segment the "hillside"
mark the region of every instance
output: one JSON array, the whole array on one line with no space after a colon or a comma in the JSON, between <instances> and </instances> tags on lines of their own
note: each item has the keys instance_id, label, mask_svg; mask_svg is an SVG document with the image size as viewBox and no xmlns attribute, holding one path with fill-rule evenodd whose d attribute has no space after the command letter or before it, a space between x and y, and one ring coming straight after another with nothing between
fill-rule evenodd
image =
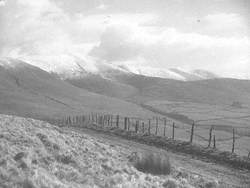
<instances>
[{"instance_id":1,"label":"hillside","mask_svg":"<svg viewBox=\"0 0 250 188\"><path fill-rule=\"evenodd\" d=\"M117 84L121 84L126 87L121 88L126 94L129 90L125 88L133 88L132 92L126 95L121 95L117 97L122 98L127 100L134 101L138 103L147 102L153 100L166 100L173 101L192 102L210 104L227 105L231 105L235 101L240 101L241 103L249 105L250 103L250 80L242 80L226 78L221 78L204 80L194 81L180 81L171 79L167 79L152 77L143 76L134 74L121 74L117 75L112 75L112 82ZM99 78L93 77L87 77L76 80L67 80L74 85L78 87L84 88L93 91L99 92L105 95L110 96L116 96L116 90L111 88L103 81ZM105 88L110 88L110 90L106 91L99 88ZM88 85L86 84L86 80L94 84ZM103 83L101 84L96 84L94 83Z\"/></svg>"},{"instance_id":2,"label":"hillside","mask_svg":"<svg viewBox=\"0 0 250 188\"><path fill-rule=\"evenodd\" d=\"M11 59L5 59L0 61L0 113L11 114L15 114L24 116L40 118L49 117L53 117L77 113L82 113L92 111L104 111L112 113L117 113L143 116L147 115L147 111L136 105L117 99L90 92L84 89L81 89L59 79L58 77L22 61Z\"/></svg>"},{"instance_id":3,"label":"hillside","mask_svg":"<svg viewBox=\"0 0 250 188\"><path fill-rule=\"evenodd\" d=\"M129 160L132 154L135 150L140 153L144 150L148 152L150 149L159 155L161 153L152 147L146 147L141 145L133 146L133 144L122 144L121 141L109 140L97 134L97 136L78 131L73 131L66 129L62 129L41 121L4 115L0 115L0 151L1 155L0 160L0 186L8 188L17 187L29 188L38 187L46 187L50 188L55 187L62 188L75 187L109 187L113 188L124 187L130 188L131 187L163 187L167 188L172 187L188 188L197 187L238 187L236 183L244 180L246 175L238 176L233 173L229 174L229 169L223 168L217 165L211 168L190 158L188 162L194 165L190 168L186 162L187 158L179 156L174 157L175 154L170 154L170 159L172 166L170 175L164 175L158 176L141 172L136 169ZM204 169L212 172L216 167L218 174L213 175L210 173L205 173ZM219 179L218 175L223 172L224 179Z\"/></svg>"},{"instance_id":4,"label":"hillside","mask_svg":"<svg viewBox=\"0 0 250 188\"><path fill-rule=\"evenodd\" d=\"M135 95L138 91L137 89L132 86L126 84L120 83L114 80L106 78L101 77L100 75L88 74L90 75L83 77L85 78L74 78L64 80L66 81L77 87L86 89L87 90L96 93L112 97L121 98L126 98L130 96Z\"/></svg>"}]
</instances>

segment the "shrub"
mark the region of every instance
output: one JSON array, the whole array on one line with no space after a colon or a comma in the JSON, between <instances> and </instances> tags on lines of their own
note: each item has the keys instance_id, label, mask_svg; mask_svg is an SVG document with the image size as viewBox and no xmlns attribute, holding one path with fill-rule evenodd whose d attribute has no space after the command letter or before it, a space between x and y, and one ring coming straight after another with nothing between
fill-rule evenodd
<instances>
[{"instance_id":1,"label":"shrub","mask_svg":"<svg viewBox=\"0 0 250 188\"><path fill-rule=\"evenodd\" d=\"M156 175L163 175L170 174L171 168L169 157L165 155L156 153L139 153L135 152L130 156L130 160L135 168L140 171L146 173L150 173Z\"/></svg>"},{"instance_id":2,"label":"shrub","mask_svg":"<svg viewBox=\"0 0 250 188\"><path fill-rule=\"evenodd\" d=\"M163 187L166 188L177 188L178 186L175 180L174 179L170 179L168 180L163 183Z\"/></svg>"}]
</instances>

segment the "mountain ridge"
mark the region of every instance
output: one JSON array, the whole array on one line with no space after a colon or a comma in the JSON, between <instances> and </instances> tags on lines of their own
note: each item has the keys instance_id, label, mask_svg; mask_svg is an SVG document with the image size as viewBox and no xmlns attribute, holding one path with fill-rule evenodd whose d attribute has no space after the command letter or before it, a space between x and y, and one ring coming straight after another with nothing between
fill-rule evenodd
<instances>
[{"instance_id":1,"label":"mountain ridge","mask_svg":"<svg viewBox=\"0 0 250 188\"><path fill-rule=\"evenodd\" d=\"M206 70L196 69L189 71L178 68L158 68L147 66L141 66L137 65L135 66L128 64L119 64L95 61L88 57L84 58L73 55L65 54L66 55L54 56L32 57L25 57L20 59L30 64L38 67L48 72L51 72L59 75L63 79L71 79L85 77L91 74L99 75L105 77L109 77L109 73L122 74L135 74L144 76L155 77L170 79L186 81L200 80L207 79L212 79L220 77L220 76Z\"/></svg>"}]
</instances>

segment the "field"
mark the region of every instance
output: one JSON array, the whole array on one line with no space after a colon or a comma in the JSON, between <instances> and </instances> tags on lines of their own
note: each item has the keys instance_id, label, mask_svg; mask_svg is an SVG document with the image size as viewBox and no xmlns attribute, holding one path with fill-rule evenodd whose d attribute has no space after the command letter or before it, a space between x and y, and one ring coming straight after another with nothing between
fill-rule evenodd
<instances>
[{"instance_id":1,"label":"field","mask_svg":"<svg viewBox=\"0 0 250 188\"><path fill-rule=\"evenodd\" d=\"M247 156L250 151L249 142L250 144L250 108L247 106L240 107L236 107L231 105L226 106L220 105L213 105L197 103L185 102L159 101L153 101L146 103L147 107L159 112L169 117L170 117L171 121L168 121L168 126L167 130L168 136L171 136L172 129L171 125L174 120L176 126L175 137L182 140L189 140L190 138L191 125L194 120L195 124L194 137L194 142L204 145L208 145L209 130L213 125L214 129L212 133L216 138L216 147L222 150L231 151L232 147L233 137L233 129L235 129L235 136L236 140L235 145L235 152L238 154ZM161 130L162 133L162 127Z\"/></svg>"}]
</instances>

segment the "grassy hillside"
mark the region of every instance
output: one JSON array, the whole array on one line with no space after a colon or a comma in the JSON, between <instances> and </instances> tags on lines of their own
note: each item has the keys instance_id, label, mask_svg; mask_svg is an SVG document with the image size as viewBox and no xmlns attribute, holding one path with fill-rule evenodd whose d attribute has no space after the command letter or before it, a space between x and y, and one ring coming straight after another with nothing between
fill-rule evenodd
<instances>
[{"instance_id":1,"label":"grassy hillside","mask_svg":"<svg viewBox=\"0 0 250 188\"><path fill-rule=\"evenodd\" d=\"M139 75L127 76L124 75L117 78L119 82L121 82L132 86L138 89L139 93L133 98L135 99L144 101L144 100L148 101L154 99L159 100L184 101L204 103L211 104L232 104L233 101L239 101L243 103L250 104L250 81L248 80L227 79L227 78L205 80L184 82L175 80L157 78L140 76Z\"/></svg>"},{"instance_id":2,"label":"grassy hillside","mask_svg":"<svg viewBox=\"0 0 250 188\"><path fill-rule=\"evenodd\" d=\"M249 105L250 103L250 80L241 80L225 78L211 79L207 80L191 81L186 81L188 82L153 77L149 77L133 74L116 74L118 75L113 75L112 79L113 81L108 82L100 77L89 77L83 78L79 80L68 80L69 82L78 87L82 88L109 96L112 96L129 100L134 101L138 103L145 102L153 100L162 100L177 101L192 102L210 104L225 105L229 105L236 101ZM117 89L122 94L117 94ZM119 85L121 87L114 87ZM111 82L113 86L111 88Z\"/></svg>"},{"instance_id":3,"label":"grassy hillside","mask_svg":"<svg viewBox=\"0 0 250 188\"><path fill-rule=\"evenodd\" d=\"M170 175L165 175L157 176L141 172L136 169L130 159L133 156L134 148L127 145L117 145L116 142L110 142L100 137L94 137L80 131L71 131L66 129L62 129L41 121L10 116L0 115L0 154L0 187L12 188L15 187L32 188L36 187L61 188L67 188L71 187L78 188L84 187L88 188L95 187L99 188L104 187L117 188L122 187L126 188L153 187L165 188L174 187L186 188L201 187L240 187L233 184L218 177L213 178L206 174L202 174L198 173L201 168L209 169L207 166L199 166L196 173L187 169L172 166ZM143 148L136 148L140 156L147 157L141 150ZM231 173L222 175L227 179L229 177L235 178ZM160 151L156 151L153 155L160 155ZM173 163L180 165L180 160ZM195 163L191 158L187 161ZM181 161L183 163L188 163L185 161ZM154 163L149 165L156 165Z\"/></svg>"},{"instance_id":4,"label":"grassy hillside","mask_svg":"<svg viewBox=\"0 0 250 188\"><path fill-rule=\"evenodd\" d=\"M137 93L137 89L132 86L114 81L111 79L106 79L98 75L95 75L91 74L83 78L67 79L65 80L67 81L73 85L80 88L83 88L89 91L112 97L121 98L126 98L133 95Z\"/></svg>"},{"instance_id":5,"label":"grassy hillside","mask_svg":"<svg viewBox=\"0 0 250 188\"><path fill-rule=\"evenodd\" d=\"M46 117L52 117L76 113L82 113L92 111L103 111L113 113L117 113L143 116L147 115L147 111L136 105L117 99L93 93L83 89L81 89L61 80L54 76L38 68L17 60L10 59L8 62L0 61L0 113L13 114L25 116L41 118Z\"/></svg>"}]
</instances>

